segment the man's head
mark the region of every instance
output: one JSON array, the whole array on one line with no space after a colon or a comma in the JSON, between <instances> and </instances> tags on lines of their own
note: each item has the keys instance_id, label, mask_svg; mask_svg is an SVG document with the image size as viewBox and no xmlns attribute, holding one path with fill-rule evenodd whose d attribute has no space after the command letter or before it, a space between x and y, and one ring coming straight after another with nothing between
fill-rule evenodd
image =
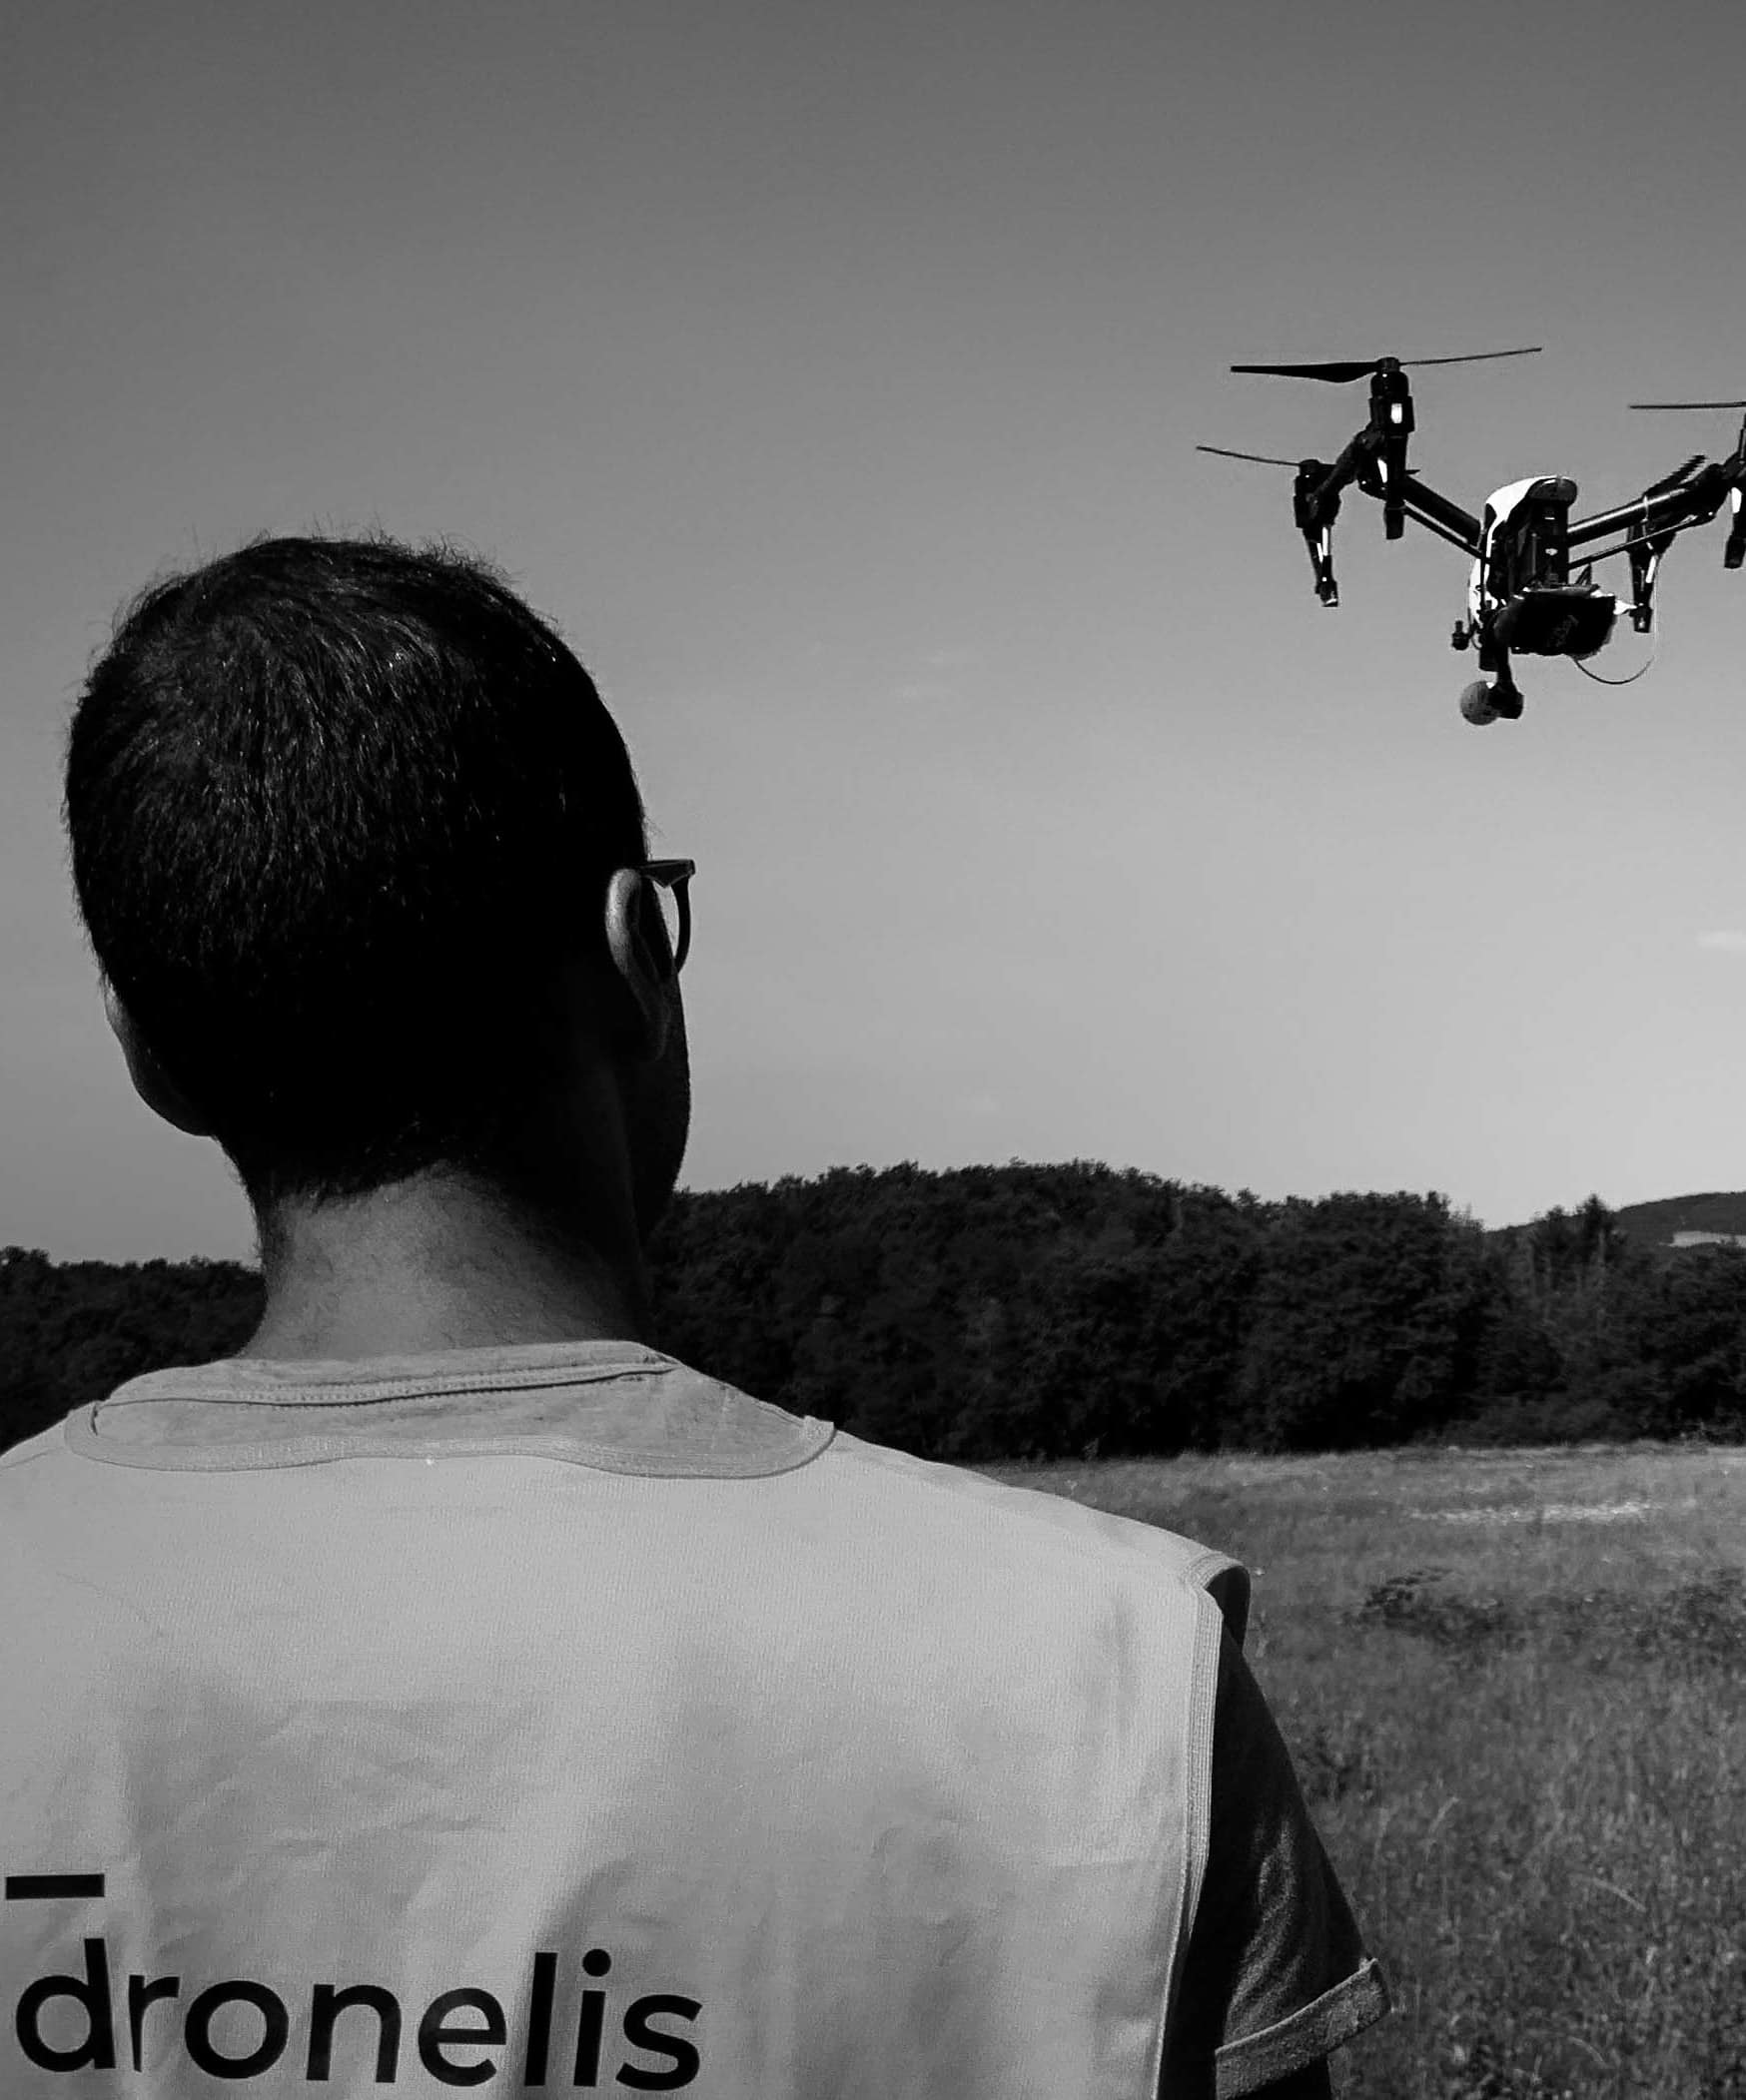
<instances>
[{"instance_id":1,"label":"man's head","mask_svg":"<svg viewBox=\"0 0 1746 2100\"><path fill-rule=\"evenodd\" d=\"M561 1185L576 1155L624 1157L637 1226L645 1232L672 1191L689 1122L683 1021L652 886L630 873L646 856L643 810L626 750L589 677L560 639L479 562L391 540L268 539L148 590L129 610L81 696L69 728L64 805L77 898L136 1084L159 1113L219 1139L242 1179L267 1242L283 1206L327 1204L429 1173L462 1175L537 1209L586 1216L591 1194ZM574 1127L604 1115L624 1126L607 1133Z\"/></svg>"}]
</instances>

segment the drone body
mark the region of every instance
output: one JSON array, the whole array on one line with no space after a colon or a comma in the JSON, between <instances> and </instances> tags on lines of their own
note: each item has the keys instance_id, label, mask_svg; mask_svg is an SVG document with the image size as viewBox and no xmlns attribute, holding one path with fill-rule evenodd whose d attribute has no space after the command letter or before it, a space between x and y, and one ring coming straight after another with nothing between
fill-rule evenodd
<instances>
[{"instance_id":1,"label":"drone body","mask_svg":"<svg viewBox=\"0 0 1746 2100\"><path fill-rule=\"evenodd\" d=\"M1233 365L1233 370L1345 382L1369 375L1370 419L1332 463L1310 457L1296 463L1293 517L1307 544L1317 598L1325 605L1338 605L1330 542L1343 488L1353 484L1382 503L1386 539L1400 538L1408 516L1471 555L1466 619L1454 628L1453 647L1475 648L1482 677L1461 694L1461 713L1477 725L1522 714L1522 699L1511 670L1511 655L1564 655L1581 662L1603 648L1614 630L1621 600L1592 583L1593 563L1623 553L1629 563L1629 617L1637 633L1651 630L1658 566L1678 532L1709 521L1728 503L1735 516L1722 558L1729 569L1746 561L1746 419L1728 459L1707 463L1697 454L1629 503L1571 522L1577 484L1561 476L1530 476L1493 491L1477 518L1433 490L1406 463L1407 440L1416 423L1404 364L1473 361L1464 357L1403 360L1387 357L1368 362L1286 365ZM1746 408L1746 401L1631 404L1647 408ZM1293 462L1202 445L1199 449L1283 466ZM1570 580L1572 550L1580 550L1582 574ZM1480 357L1537 353L1522 350L1476 353Z\"/></svg>"}]
</instances>

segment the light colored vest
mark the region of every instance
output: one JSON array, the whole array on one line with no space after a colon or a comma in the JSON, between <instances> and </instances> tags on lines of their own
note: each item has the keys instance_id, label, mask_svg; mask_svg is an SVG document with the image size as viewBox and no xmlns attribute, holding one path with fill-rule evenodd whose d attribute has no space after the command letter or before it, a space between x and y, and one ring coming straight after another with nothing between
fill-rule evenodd
<instances>
[{"instance_id":1,"label":"light colored vest","mask_svg":"<svg viewBox=\"0 0 1746 2100\"><path fill-rule=\"evenodd\" d=\"M690 2091L719 2100L1151 2100L1206 1851L1221 1606L1241 1638L1248 1577L1229 1560L1154 1528L901 1454L780 1411L632 1344L575 1342L348 1365L217 1364L151 1374L0 1458L0 2095L35 2097Z\"/></svg>"}]
</instances>

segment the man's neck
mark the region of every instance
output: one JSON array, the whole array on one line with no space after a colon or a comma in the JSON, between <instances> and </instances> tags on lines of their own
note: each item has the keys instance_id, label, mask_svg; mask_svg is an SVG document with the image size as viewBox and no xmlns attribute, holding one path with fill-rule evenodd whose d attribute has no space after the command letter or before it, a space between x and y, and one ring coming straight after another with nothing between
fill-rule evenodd
<instances>
[{"instance_id":1,"label":"man's neck","mask_svg":"<svg viewBox=\"0 0 1746 2100\"><path fill-rule=\"evenodd\" d=\"M650 1323L646 1271L635 1247L611 1261L573 1230L556 1232L518 1220L497 1201L463 1185L420 1180L341 1203L282 1213L261 1243L268 1298L259 1326L236 1355L273 1361L352 1360L533 1343L601 1339L646 1340Z\"/></svg>"}]
</instances>

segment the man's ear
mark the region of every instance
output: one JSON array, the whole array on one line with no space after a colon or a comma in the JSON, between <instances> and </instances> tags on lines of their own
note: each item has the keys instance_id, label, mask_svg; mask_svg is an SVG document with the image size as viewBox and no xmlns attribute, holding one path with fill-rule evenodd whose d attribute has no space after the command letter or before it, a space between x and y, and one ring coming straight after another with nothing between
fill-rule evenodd
<instances>
[{"instance_id":1,"label":"man's ear","mask_svg":"<svg viewBox=\"0 0 1746 2100\"><path fill-rule=\"evenodd\" d=\"M605 899L604 926L614 972L629 994L642 1025L641 1052L653 1061L663 1054L671 1026L672 973L669 961L652 949L644 933L644 913L648 908L647 879L631 868L619 868L610 878Z\"/></svg>"},{"instance_id":2,"label":"man's ear","mask_svg":"<svg viewBox=\"0 0 1746 2100\"><path fill-rule=\"evenodd\" d=\"M191 1135L204 1136L212 1134L208 1125L154 1057L112 986L105 979L103 989L105 1013L123 1050L133 1084L145 1103L164 1119Z\"/></svg>"}]
</instances>

